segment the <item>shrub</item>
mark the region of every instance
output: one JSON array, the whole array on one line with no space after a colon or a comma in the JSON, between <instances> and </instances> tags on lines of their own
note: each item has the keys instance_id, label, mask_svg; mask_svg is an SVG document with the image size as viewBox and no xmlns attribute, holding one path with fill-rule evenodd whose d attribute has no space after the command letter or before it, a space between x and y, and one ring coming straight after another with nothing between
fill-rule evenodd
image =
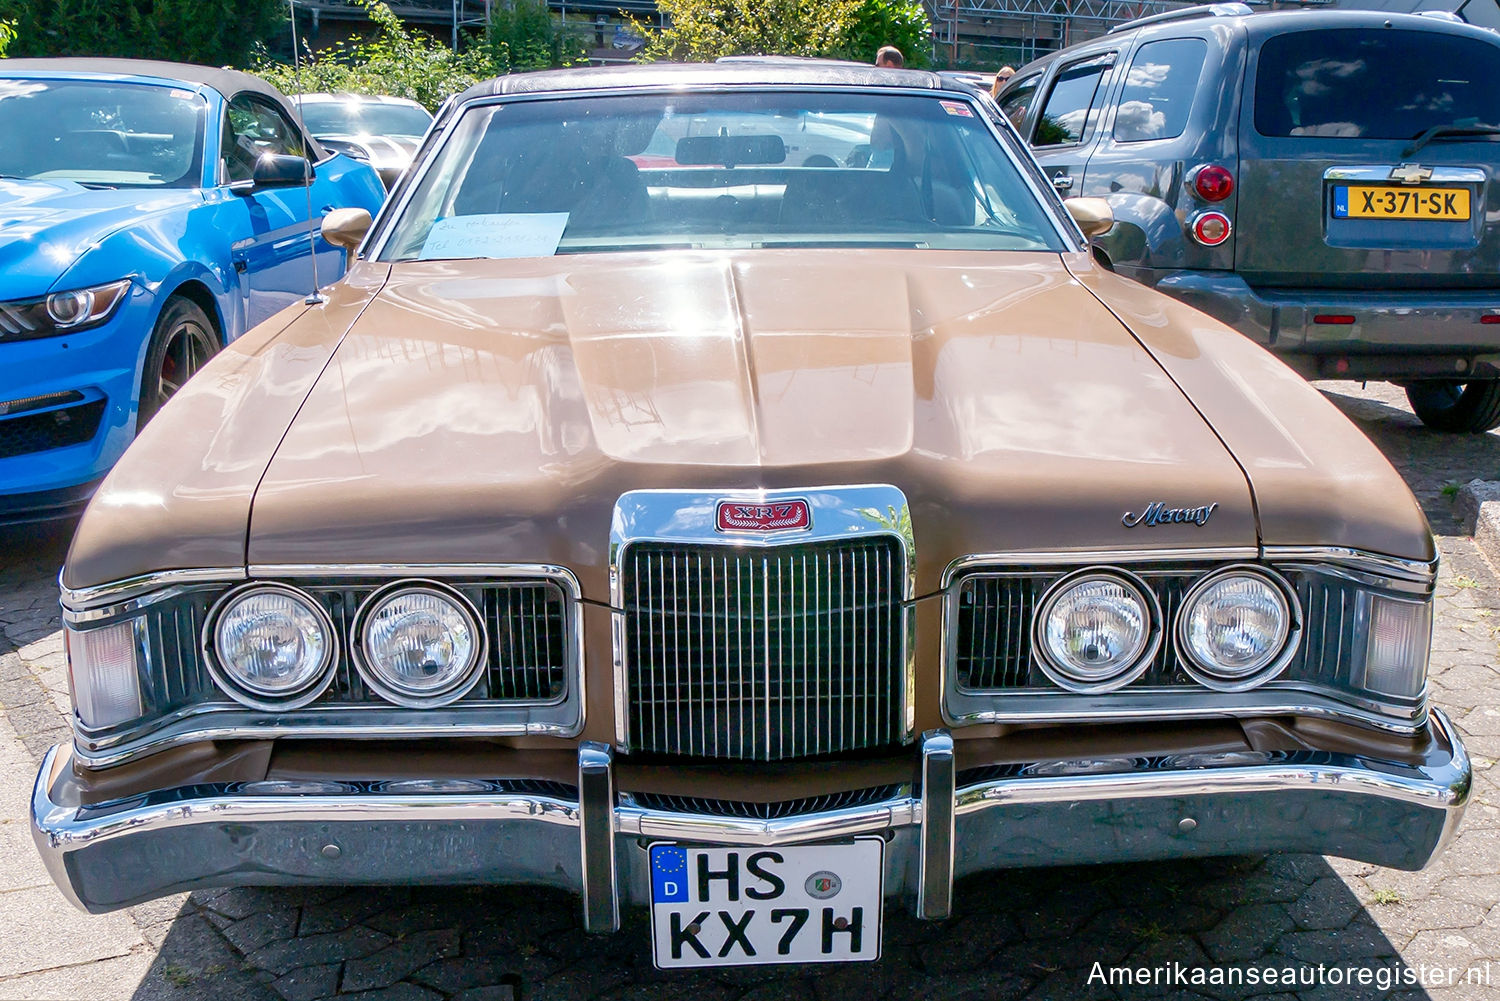
<instances>
[{"instance_id":1,"label":"shrub","mask_svg":"<svg viewBox=\"0 0 1500 1001\"><path fill-rule=\"evenodd\" d=\"M658 32L638 23L635 27L648 37L640 58L644 60L710 61L722 55L769 54L818 57L837 49L862 0L658 0L658 9L667 19L667 25Z\"/></svg>"},{"instance_id":2,"label":"shrub","mask_svg":"<svg viewBox=\"0 0 1500 1001\"><path fill-rule=\"evenodd\" d=\"M862 0L853 13L840 42L829 54L842 58L871 63L882 46L893 45L902 52L907 67L927 66L931 35L931 26L927 13L920 0Z\"/></svg>"},{"instance_id":3,"label":"shrub","mask_svg":"<svg viewBox=\"0 0 1500 1001\"><path fill-rule=\"evenodd\" d=\"M508 8L496 7L492 9L486 39L491 64L496 74L563 67L587 62L587 41L579 30L554 19L545 0L515 0Z\"/></svg>"},{"instance_id":4,"label":"shrub","mask_svg":"<svg viewBox=\"0 0 1500 1001\"><path fill-rule=\"evenodd\" d=\"M172 59L216 65L244 61L257 45L273 35L286 21L286 0L113 0L107 4L95 0L0 0L0 19L12 23L8 56L97 56L159 58L166 52Z\"/></svg>"}]
</instances>

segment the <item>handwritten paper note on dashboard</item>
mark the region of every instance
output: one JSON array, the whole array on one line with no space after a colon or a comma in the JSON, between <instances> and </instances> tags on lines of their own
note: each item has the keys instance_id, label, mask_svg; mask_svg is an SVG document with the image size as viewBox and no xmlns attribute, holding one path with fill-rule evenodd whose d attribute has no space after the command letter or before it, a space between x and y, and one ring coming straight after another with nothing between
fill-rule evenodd
<instances>
[{"instance_id":1,"label":"handwritten paper note on dashboard","mask_svg":"<svg viewBox=\"0 0 1500 1001\"><path fill-rule=\"evenodd\" d=\"M517 213L465 215L436 220L419 254L422 260L491 258L498 259L552 256L556 251L569 217L568 213Z\"/></svg>"}]
</instances>

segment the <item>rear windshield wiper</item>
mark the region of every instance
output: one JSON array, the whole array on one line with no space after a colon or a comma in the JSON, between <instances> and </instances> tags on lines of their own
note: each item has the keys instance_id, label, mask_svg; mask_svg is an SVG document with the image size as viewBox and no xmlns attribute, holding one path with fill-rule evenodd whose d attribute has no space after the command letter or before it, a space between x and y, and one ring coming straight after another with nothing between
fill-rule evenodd
<instances>
[{"instance_id":1,"label":"rear windshield wiper","mask_svg":"<svg viewBox=\"0 0 1500 1001\"><path fill-rule=\"evenodd\" d=\"M1421 133L1402 153L1403 158L1409 157L1433 140L1443 138L1455 138L1485 136L1500 136L1500 127L1478 124L1455 124L1434 126Z\"/></svg>"}]
</instances>

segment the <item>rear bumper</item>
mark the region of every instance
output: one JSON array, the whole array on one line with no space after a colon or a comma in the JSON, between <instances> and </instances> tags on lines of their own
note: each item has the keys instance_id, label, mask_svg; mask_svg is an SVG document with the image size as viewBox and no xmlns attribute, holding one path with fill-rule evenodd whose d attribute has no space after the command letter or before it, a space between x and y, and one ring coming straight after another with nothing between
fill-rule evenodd
<instances>
[{"instance_id":1,"label":"rear bumper","mask_svg":"<svg viewBox=\"0 0 1500 1001\"><path fill-rule=\"evenodd\" d=\"M1253 288L1232 271L1163 271L1141 276L1160 290L1222 321L1283 356L1294 367L1311 377L1363 377L1380 378L1465 377L1484 366L1492 377L1500 354L1500 324L1482 323L1480 317L1500 313L1500 289L1451 292L1413 290L1379 291ZM1340 322L1318 322L1318 317L1340 318Z\"/></svg>"},{"instance_id":2,"label":"rear bumper","mask_svg":"<svg viewBox=\"0 0 1500 1001\"><path fill-rule=\"evenodd\" d=\"M1445 717L1432 712L1433 749L1420 766L1314 751L1060 761L955 772L952 737L938 730L924 736L911 785L878 802L769 820L646 809L616 790L609 749L587 743L580 748L578 787L555 795L470 788L463 792L380 791L369 783L302 795L260 794L232 785L166 791L102 807L79 808L67 747L50 751L35 785L32 806L33 837L55 883L81 909L99 913L195 887L233 885L484 883L550 885L582 894L586 927L603 932L617 927L620 904L647 904L650 896L646 846L658 840L770 847L873 834L886 837L886 893L910 900L924 918L948 915L954 877L990 869L1281 851L1327 853L1409 870L1427 865L1455 830L1469 798L1470 761Z\"/></svg>"}]
</instances>

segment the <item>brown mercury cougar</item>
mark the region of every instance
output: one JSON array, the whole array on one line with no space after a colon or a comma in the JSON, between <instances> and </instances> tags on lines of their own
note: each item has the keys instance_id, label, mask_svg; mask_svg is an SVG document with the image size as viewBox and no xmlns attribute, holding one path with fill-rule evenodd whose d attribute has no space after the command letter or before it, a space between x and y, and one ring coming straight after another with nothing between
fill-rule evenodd
<instances>
[{"instance_id":1,"label":"brown mercury cougar","mask_svg":"<svg viewBox=\"0 0 1500 1001\"><path fill-rule=\"evenodd\" d=\"M1220 323L1095 265L1086 240L1112 225L1106 203L1059 199L994 105L932 74L774 61L520 74L474 87L449 104L379 218L334 212L323 234L354 257L344 281L232 342L148 426L92 500L62 575L76 737L45 760L32 802L35 839L59 888L96 913L197 886L234 884L529 883L577 892L589 930L616 930L622 905L647 907L659 967L876 959L885 907L948 916L956 877L985 869L1276 851L1323 852L1411 870L1428 864L1457 826L1470 790L1471 767L1451 725L1425 698L1436 552L1424 518L1401 479L1357 430L1281 362Z\"/></svg>"}]
</instances>

